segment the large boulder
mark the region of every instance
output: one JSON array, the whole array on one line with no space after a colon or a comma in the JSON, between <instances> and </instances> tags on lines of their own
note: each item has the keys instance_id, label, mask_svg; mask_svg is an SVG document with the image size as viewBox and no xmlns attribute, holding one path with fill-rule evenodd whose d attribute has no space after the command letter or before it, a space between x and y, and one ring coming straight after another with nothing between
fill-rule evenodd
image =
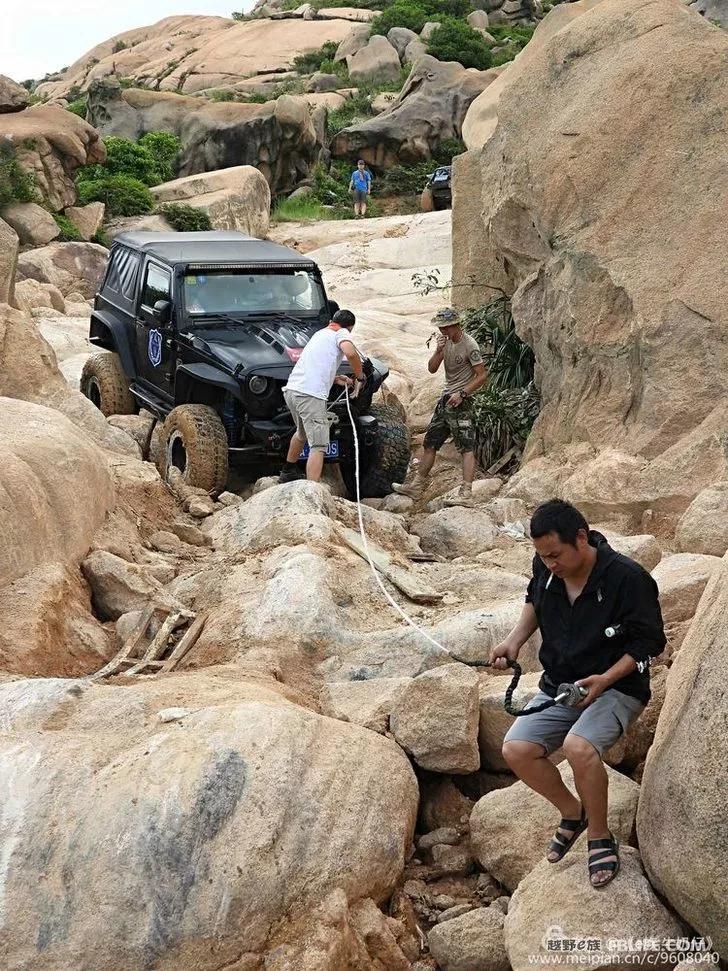
<instances>
[{"instance_id":1,"label":"large boulder","mask_svg":"<svg viewBox=\"0 0 728 971\"><path fill-rule=\"evenodd\" d=\"M728 27L728 3L724 0L687 0L690 8L701 14L709 21L718 24L724 28Z\"/></svg>"},{"instance_id":2,"label":"large boulder","mask_svg":"<svg viewBox=\"0 0 728 971\"><path fill-rule=\"evenodd\" d=\"M43 247L22 253L18 259L17 280L30 279L55 285L64 295L74 292L81 293L86 300L93 298L103 278L108 258L108 250L100 245L88 242L54 242Z\"/></svg>"},{"instance_id":3,"label":"large boulder","mask_svg":"<svg viewBox=\"0 0 728 971\"><path fill-rule=\"evenodd\" d=\"M466 774L477 770L480 765L477 737L478 731L478 696L477 677L469 668L460 664L445 664L431 671L425 672L407 684L396 698L390 714L390 729L397 742L408 751L421 767L433 771L457 774Z\"/></svg>"},{"instance_id":4,"label":"large boulder","mask_svg":"<svg viewBox=\"0 0 728 971\"><path fill-rule=\"evenodd\" d=\"M58 211L76 203L75 174L81 166L105 162L107 152L97 130L74 113L52 104L38 104L17 112L3 116L2 133L14 148L18 162L32 175L36 187L52 210Z\"/></svg>"},{"instance_id":5,"label":"large boulder","mask_svg":"<svg viewBox=\"0 0 728 971\"><path fill-rule=\"evenodd\" d=\"M265 238L268 234L271 196L268 183L259 170L248 164L189 176L156 186L151 190L156 202L161 204L181 202L207 212L214 229L237 230L254 237Z\"/></svg>"},{"instance_id":6,"label":"large boulder","mask_svg":"<svg viewBox=\"0 0 728 971\"><path fill-rule=\"evenodd\" d=\"M68 207L63 214L75 225L84 241L89 241L98 233L103 224L105 213L105 205L101 202L93 202L84 206L76 207Z\"/></svg>"},{"instance_id":7,"label":"large boulder","mask_svg":"<svg viewBox=\"0 0 728 971\"><path fill-rule=\"evenodd\" d=\"M0 553L0 668L12 673L72 675L89 673L102 665L107 647L107 636L91 615L89 596L78 575L78 562L89 548L94 533L115 502L110 470L103 454L83 432L57 411L24 401L4 397L0 399L0 528L4 537ZM2 366L10 363L13 357L5 351L13 336L0 325L0 395L5 384Z\"/></svg>"},{"instance_id":8,"label":"large boulder","mask_svg":"<svg viewBox=\"0 0 728 971\"><path fill-rule=\"evenodd\" d=\"M2 218L17 232L21 245L36 247L44 246L60 235L60 229L53 217L46 209L36 203L29 202L25 203L14 203L7 206L2 210Z\"/></svg>"},{"instance_id":9,"label":"large boulder","mask_svg":"<svg viewBox=\"0 0 728 971\"><path fill-rule=\"evenodd\" d=\"M476 803L470 818L471 842L476 856L483 867L508 889L514 890L520 883L544 858L559 821L558 811L545 799L529 788L525 783L519 781L510 786L489 792ZM609 827L622 844L628 842L632 833L638 804L639 786L632 780L607 766L609 785ZM571 766L564 760L558 766L564 782L572 792L576 792ZM585 870L586 841L572 850Z\"/></svg>"},{"instance_id":10,"label":"large boulder","mask_svg":"<svg viewBox=\"0 0 728 971\"><path fill-rule=\"evenodd\" d=\"M587 955L585 949L577 948L578 941L597 941L589 956L594 959L589 966L614 968L624 971L635 966L635 953L626 953L630 943L648 939L654 942L653 961L657 964L670 962L670 949L665 941L685 937L685 927L656 895L644 873L638 853L634 848L621 847L621 871L613 886L596 893L589 883L586 868L586 854L571 851L560 864L551 864L544 860L525 878L511 898L505 920L505 944L511 968L515 971L528 971L539 957L546 964L567 967L575 955ZM620 943L623 947L624 961L618 958Z\"/></svg>"},{"instance_id":11,"label":"large boulder","mask_svg":"<svg viewBox=\"0 0 728 971\"><path fill-rule=\"evenodd\" d=\"M644 771L637 820L637 831L646 870L654 886L697 932L712 937L714 947L724 958L728 953L728 925L725 918L728 895L728 848L725 837L726 790L728 786L728 725L725 715L725 674L728 663L728 635L725 628L728 611L728 557L723 557L702 597L698 613L669 673L667 693Z\"/></svg>"},{"instance_id":12,"label":"large boulder","mask_svg":"<svg viewBox=\"0 0 728 971\"><path fill-rule=\"evenodd\" d=\"M502 754L502 747L505 736L515 719L504 708L505 692L511 682L511 675L496 675L482 679L479 687L480 705L479 728L479 745L483 767L495 771L502 771L510 769ZM512 703L517 711L521 709L537 694L541 672L534 672L523 675L512 697Z\"/></svg>"},{"instance_id":13,"label":"large boulder","mask_svg":"<svg viewBox=\"0 0 728 971\"><path fill-rule=\"evenodd\" d=\"M509 971L509 964L504 941L504 914L496 906L476 909L438 924L429 932L427 939L430 954L434 957L442 971Z\"/></svg>"},{"instance_id":14,"label":"large boulder","mask_svg":"<svg viewBox=\"0 0 728 971\"><path fill-rule=\"evenodd\" d=\"M325 686L321 694L320 701L322 713L363 727L383 734L388 730L390 713L405 687L411 682L408 678L379 678L362 681L334 682Z\"/></svg>"},{"instance_id":15,"label":"large boulder","mask_svg":"<svg viewBox=\"0 0 728 971\"><path fill-rule=\"evenodd\" d=\"M666 623L675 623L688 620L694 615L703 592L710 578L720 570L721 562L719 557L700 554L680 553L665 557L651 573L658 586L663 618Z\"/></svg>"},{"instance_id":16,"label":"large boulder","mask_svg":"<svg viewBox=\"0 0 728 971\"><path fill-rule=\"evenodd\" d=\"M400 62L404 60L406 48L413 41L417 40L418 36L415 32L405 27L392 27L387 34L387 39L397 52Z\"/></svg>"},{"instance_id":17,"label":"large boulder","mask_svg":"<svg viewBox=\"0 0 728 971\"><path fill-rule=\"evenodd\" d=\"M14 290L17 267L17 260L19 248L19 239L15 230L0 218L0 303L14 304Z\"/></svg>"},{"instance_id":18,"label":"large boulder","mask_svg":"<svg viewBox=\"0 0 728 971\"><path fill-rule=\"evenodd\" d=\"M351 29L350 34L338 45L334 58L335 62L345 61L349 57L355 54L368 44L371 32L371 29L368 24L356 24Z\"/></svg>"},{"instance_id":19,"label":"large boulder","mask_svg":"<svg viewBox=\"0 0 728 971\"><path fill-rule=\"evenodd\" d=\"M490 516L484 511L455 506L443 509L424 518L413 525L412 529L420 538L424 550L450 558L465 556L473 557L477 554L489 549L502 545L502 535Z\"/></svg>"},{"instance_id":20,"label":"large boulder","mask_svg":"<svg viewBox=\"0 0 728 971\"><path fill-rule=\"evenodd\" d=\"M136 140L148 131L168 130L180 137L179 174L183 176L243 166L254 166L260 170L274 193L292 190L305 177L316 162L321 148L307 105L299 99L286 95L262 104L231 102L215 102L202 97L191 97L173 93L121 87L114 81L97 81L89 88L88 117L103 135L117 135Z\"/></svg>"},{"instance_id":21,"label":"large boulder","mask_svg":"<svg viewBox=\"0 0 728 971\"><path fill-rule=\"evenodd\" d=\"M41 283L33 279L26 279L18 282L15 289L15 300L18 308L26 312L30 312L35 308L44 307L49 308L65 314L65 301L62 293L57 287L49 283Z\"/></svg>"},{"instance_id":22,"label":"large boulder","mask_svg":"<svg viewBox=\"0 0 728 971\"><path fill-rule=\"evenodd\" d=\"M8 77L4 75L0 75L0 114L10 113L20 111L27 107L30 96L28 89L18 84Z\"/></svg>"},{"instance_id":23,"label":"large boulder","mask_svg":"<svg viewBox=\"0 0 728 971\"><path fill-rule=\"evenodd\" d=\"M206 90L239 85L246 79L291 70L296 55L320 49L326 42L341 43L352 30L351 19L336 16L334 9L332 18L271 20L256 19L238 23L226 17L185 15L169 16L155 23L130 30L104 41L84 54L57 78L38 85L37 92L43 98L67 97L73 88L85 92L94 81L115 76L134 79L146 88L195 94ZM366 15L368 11L358 11L357 16ZM241 164L241 159L227 164Z\"/></svg>"},{"instance_id":24,"label":"large boulder","mask_svg":"<svg viewBox=\"0 0 728 971\"><path fill-rule=\"evenodd\" d=\"M383 35L373 35L365 47L347 57L347 66L351 80L355 83L372 83L398 80L400 71L400 59L397 51Z\"/></svg>"},{"instance_id":25,"label":"large boulder","mask_svg":"<svg viewBox=\"0 0 728 971\"><path fill-rule=\"evenodd\" d=\"M525 449L523 475L545 456L549 461L551 481L572 479L573 488L558 490L566 498L588 498L593 511L621 510L634 530L648 509L665 528L675 524L696 493L724 476L725 462L721 438L728 421L728 353L724 339L728 281L718 268L728 263L728 241L719 233L720 214L728 205L728 186L722 177L724 150L720 130L728 121L728 37L691 10L669 0L649 0L636 6L628 0L560 4L542 21L529 45L472 107L463 130L469 152L455 159L453 224L454 292L460 305L479 305L499 286L510 295L518 334L534 348L542 408ZM644 180L645 155L633 152L635 144L651 146L649 181ZM692 157L691 180L680 177L686 152ZM675 77L687 79L681 98L672 97ZM600 464L597 456L609 450L623 459ZM625 111L624 91L640 92ZM575 445L587 447L580 457L566 454ZM695 155L695 130L706 132ZM711 205L705 206L704 186L711 186Z\"/></svg>"},{"instance_id":26,"label":"large boulder","mask_svg":"<svg viewBox=\"0 0 728 971\"><path fill-rule=\"evenodd\" d=\"M11 965L30 968L38 963L38 941L42 942L44 966L140 971L153 965L219 969L221 958L247 968L262 966L271 929L287 917L312 911L336 887L352 905L366 897L381 903L390 896L401 874L414 829L418 796L417 782L406 757L390 739L316 714L286 700L274 688L242 682L238 670L213 673L187 673L165 680L115 687L49 680L17 681L0 687L5 732L0 747L0 779L7 809L0 824L3 845L12 845L13 863L4 880L3 954ZM290 931L282 940L295 944L298 935Z\"/></svg>"},{"instance_id":27,"label":"large boulder","mask_svg":"<svg viewBox=\"0 0 728 971\"><path fill-rule=\"evenodd\" d=\"M362 156L367 162L380 168L387 168L399 162L410 163L428 159L444 139L460 138L462 124L470 104L497 77L497 72L467 70L455 62L441 62L427 55L417 59L407 80L392 108L383 115L347 127L337 135L332 144L334 156L354 159ZM392 51L396 59L396 53L385 39L380 37ZM363 56L367 48L355 56Z\"/></svg>"},{"instance_id":28,"label":"large boulder","mask_svg":"<svg viewBox=\"0 0 728 971\"><path fill-rule=\"evenodd\" d=\"M675 535L675 543L677 551L719 556L723 556L728 549L728 481L721 481L701 491L687 509L678 523Z\"/></svg>"}]
</instances>

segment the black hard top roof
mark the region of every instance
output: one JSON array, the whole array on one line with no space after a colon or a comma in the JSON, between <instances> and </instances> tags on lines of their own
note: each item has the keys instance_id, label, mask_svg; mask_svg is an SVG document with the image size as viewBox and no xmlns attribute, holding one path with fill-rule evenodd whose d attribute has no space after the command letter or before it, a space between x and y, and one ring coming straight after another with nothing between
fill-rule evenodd
<instances>
[{"instance_id":1,"label":"black hard top roof","mask_svg":"<svg viewBox=\"0 0 728 971\"><path fill-rule=\"evenodd\" d=\"M114 245L122 245L153 255L170 264L298 264L309 267L314 265L312 261L293 250L275 243L253 237L234 231L178 232L129 231L119 234L114 240Z\"/></svg>"}]
</instances>

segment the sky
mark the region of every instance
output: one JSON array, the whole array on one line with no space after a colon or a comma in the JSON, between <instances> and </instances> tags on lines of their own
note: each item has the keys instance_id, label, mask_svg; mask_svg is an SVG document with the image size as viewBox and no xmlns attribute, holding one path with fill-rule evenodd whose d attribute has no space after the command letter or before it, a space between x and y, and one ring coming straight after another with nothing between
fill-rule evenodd
<instances>
[{"instance_id":1,"label":"sky","mask_svg":"<svg viewBox=\"0 0 728 971\"><path fill-rule=\"evenodd\" d=\"M0 73L19 81L31 78L39 79L47 73L66 67L95 45L123 31L151 24L170 15L195 14L210 14L229 16L232 11L252 7L254 0L109 0L72 0L68 4L55 0L0 0L0 16L3 20L0 35Z\"/></svg>"}]
</instances>

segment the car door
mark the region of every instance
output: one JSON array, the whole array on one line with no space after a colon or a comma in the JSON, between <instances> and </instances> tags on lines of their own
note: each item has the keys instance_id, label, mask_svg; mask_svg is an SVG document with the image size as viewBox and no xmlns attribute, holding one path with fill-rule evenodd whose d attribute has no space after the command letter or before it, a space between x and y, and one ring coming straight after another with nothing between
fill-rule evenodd
<instances>
[{"instance_id":1,"label":"car door","mask_svg":"<svg viewBox=\"0 0 728 971\"><path fill-rule=\"evenodd\" d=\"M173 325L171 321L163 325L154 315L153 308L157 301L171 301L172 278L170 269L151 259L145 265L136 318L137 352L140 377L142 384L150 385L165 397L172 398L173 376Z\"/></svg>"}]
</instances>

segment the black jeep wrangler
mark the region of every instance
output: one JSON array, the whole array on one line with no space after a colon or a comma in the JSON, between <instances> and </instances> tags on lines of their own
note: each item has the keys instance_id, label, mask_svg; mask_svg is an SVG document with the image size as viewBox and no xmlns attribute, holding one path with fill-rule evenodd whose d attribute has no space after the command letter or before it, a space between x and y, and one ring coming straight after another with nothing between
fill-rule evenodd
<instances>
[{"instance_id":1,"label":"black jeep wrangler","mask_svg":"<svg viewBox=\"0 0 728 971\"><path fill-rule=\"evenodd\" d=\"M230 462L281 464L295 428L281 391L311 334L327 325L338 305L327 299L319 267L309 259L285 247L238 233L220 231L189 233L126 232L115 238L103 283L96 297L90 325L90 342L106 350L88 358L81 376L81 390L105 415L134 413L143 406L163 422L163 476L175 467L187 483L216 494L225 488ZM389 373L385 365L372 358L364 362L367 381L352 404L360 445L361 495L375 497L390 493L392 482L403 480L410 458L410 438L400 406L371 403ZM349 493L355 495L353 432L339 386L331 392L332 434L327 460L338 461ZM352 373L346 363L340 373Z\"/></svg>"},{"instance_id":2,"label":"black jeep wrangler","mask_svg":"<svg viewBox=\"0 0 728 971\"><path fill-rule=\"evenodd\" d=\"M438 167L435 171L427 176L428 181L421 195L421 207L423 211L443 210L452 207L452 167L448 165Z\"/></svg>"}]
</instances>

